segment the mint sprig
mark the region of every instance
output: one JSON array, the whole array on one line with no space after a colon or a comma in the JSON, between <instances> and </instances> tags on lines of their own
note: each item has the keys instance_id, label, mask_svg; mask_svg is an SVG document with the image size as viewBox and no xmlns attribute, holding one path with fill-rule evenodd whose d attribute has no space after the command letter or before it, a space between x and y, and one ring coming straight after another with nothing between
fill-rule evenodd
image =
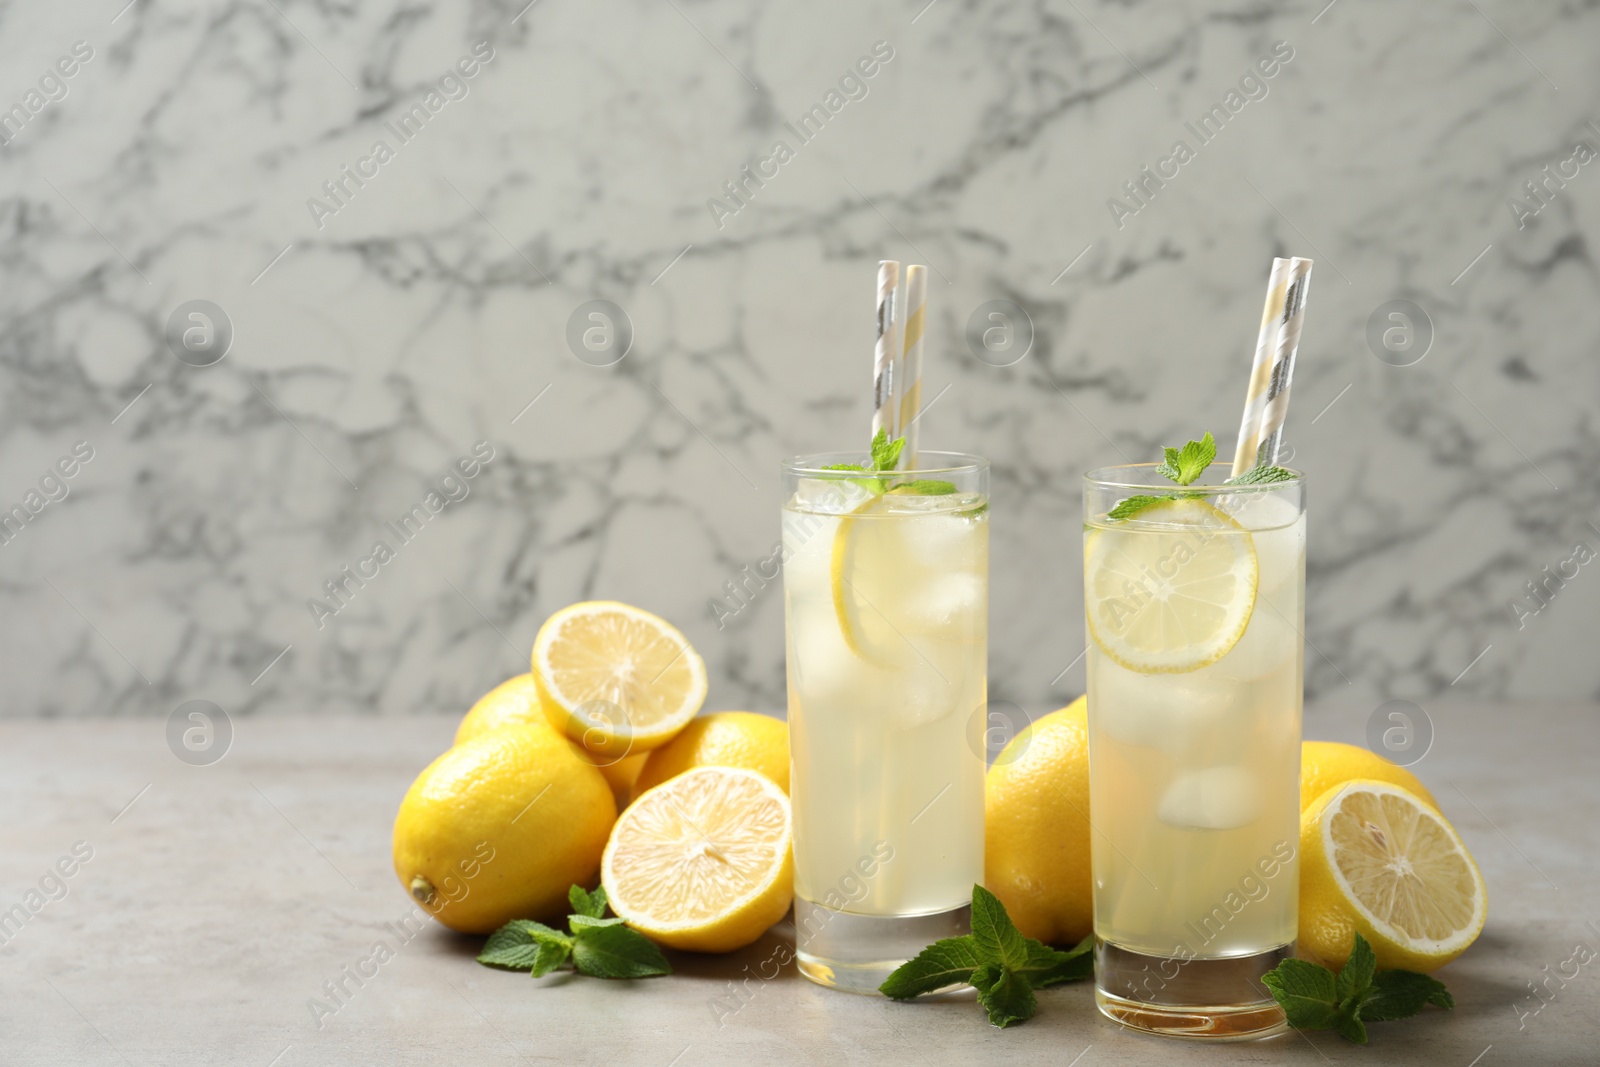
<instances>
[{"instance_id":1,"label":"mint sprig","mask_svg":"<svg viewBox=\"0 0 1600 1067\"><path fill-rule=\"evenodd\" d=\"M957 487L953 482L930 479L896 479L893 475L905 446L905 437L900 437L890 440L885 430L880 429L871 441L869 452L872 466L868 468L858 463L831 464L821 469L835 471L859 473L885 473L889 477L858 479L857 484L874 495L881 495L893 491L901 491L918 495L948 495L957 492Z\"/></svg>"},{"instance_id":2,"label":"mint sprig","mask_svg":"<svg viewBox=\"0 0 1600 1067\"><path fill-rule=\"evenodd\" d=\"M670 974L671 967L655 943L625 925L620 917L604 918L608 900L603 887L590 892L575 884L569 891L569 902L574 911L568 917L569 935L533 920L512 920L490 935L477 961L501 969L529 971L533 977L542 977L570 961L579 973L600 978L637 978Z\"/></svg>"},{"instance_id":3,"label":"mint sprig","mask_svg":"<svg viewBox=\"0 0 1600 1067\"><path fill-rule=\"evenodd\" d=\"M1417 1014L1429 1003L1453 1011L1454 999L1442 983L1426 975L1400 970L1377 972L1375 955L1368 942L1357 932L1348 962L1336 976L1329 968L1302 959L1287 959L1261 977L1263 983L1283 1008L1289 1025L1300 1030L1331 1029L1356 1044L1367 1044L1366 1022L1395 1020Z\"/></svg>"},{"instance_id":4,"label":"mint sprig","mask_svg":"<svg viewBox=\"0 0 1600 1067\"><path fill-rule=\"evenodd\" d=\"M1033 990L1093 976L1092 937L1086 938L1070 951L1063 952L1020 934L996 896L981 886L973 886L970 934L935 942L890 974L879 990L892 999L905 1000L963 983L973 985L992 1025L1003 1028L1032 1017L1038 1006Z\"/></svg>"},{"instance_id":5,"label":"mint sprig","mask_svg":"<svg viewBox=\"0 0 1600 1067\"><path fill-rule=\"evenodd\" d=\"M1216 457L1216 444L1213 436L1208 430L1199 441L1189 440L1182 448L1164 447L1162 461L1154 467L1158 473L1181 486L1190 485L1205 473ZM1133 517L1151 506L1187 495L1182 493L1132 495L1118 502L1107 514L1108 520L1119 521ZM1295 473L1283 467L1259 465L1238 476L1227 479L1223 484L1243 486L1266 484L1292 479Z\"/></svg>"}]
</instances>

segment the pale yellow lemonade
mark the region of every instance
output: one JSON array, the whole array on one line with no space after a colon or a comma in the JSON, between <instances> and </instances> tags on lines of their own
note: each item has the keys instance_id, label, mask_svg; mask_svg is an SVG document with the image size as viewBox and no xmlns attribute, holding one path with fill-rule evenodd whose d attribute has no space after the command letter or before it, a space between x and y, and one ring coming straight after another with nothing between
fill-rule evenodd
<instances>
[{"instance_id":1,"label":"pale yellow lemonade","mask_svg":"<svg viewBox=\"0 0 1600 1067\"><path fill-rule=\"evenodd\" d=\"M1299 757L1302 707L1305 515L1297 502L1269 491L1169 501L1117 522L1090 514L1085 533L1086 602L1090 633L1087 661L1089 695L1096 936L1122 949L1177 960L1245 957L1291 944L1296 938Z\"/></svg>"},{"instance_id":2,"label":"pale yellow lemonade","mask_svg":"<svg viewBox=\"0 0 1600 1067\"><path fill-rule=\"evenodd\" d=\"M977 494L919 495L902 489L878 496L849 480L802 479L782 510L796 897L862 916L917 916L962 908L984 875L983 756L968 732L986 700L988 549L988 502Z\"/></svg>"}]
</instances>

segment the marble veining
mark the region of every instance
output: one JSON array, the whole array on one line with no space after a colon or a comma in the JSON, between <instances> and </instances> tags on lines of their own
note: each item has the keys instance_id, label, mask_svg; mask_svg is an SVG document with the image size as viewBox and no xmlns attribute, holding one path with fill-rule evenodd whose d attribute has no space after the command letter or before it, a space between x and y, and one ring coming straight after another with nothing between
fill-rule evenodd
<instances>
[{"instance_id":1,"label":"marble veining","mask_svg":"<svg viewBox=\"0 0 1600 1067\"><path fill-rule=\"evenodd\" d=\"M1269 258L1300 253L1317 260L1288 428L1294 463L1310 474L1307 695L1352 700L1600 696L1600 478L1600 301L1591 234L1600 210L1600 74L1592 60L1600 5L1309 3L734 2L730 0L329 4L306 1L0 6L0 507L23 509L0 538L1 716L160 715L199 697L239 715L296 712L396 715L455 712L525 662L541 619L579 597L624 598L676 620L709 660L712 708L783 708L782 588L758 575L778 535L778 461L790 453L864 445L869 426L874 262L886 256L931 266L923 444L987 454L994 464L991 695L1040 714L1083 689L1079 475L1237 422ZM968 317L994 299L1024 308L1032 345L1008 366L978 359L966 341ZM1397 299L1423 310L1403 359L1371 341L1375 313ZM188 329L232 330L222 359L178 358ZM593 300L618 306L627 320L587 318ZM197 299L220 307L224 322L189 317Z\"/></svg>"}]
</instances>

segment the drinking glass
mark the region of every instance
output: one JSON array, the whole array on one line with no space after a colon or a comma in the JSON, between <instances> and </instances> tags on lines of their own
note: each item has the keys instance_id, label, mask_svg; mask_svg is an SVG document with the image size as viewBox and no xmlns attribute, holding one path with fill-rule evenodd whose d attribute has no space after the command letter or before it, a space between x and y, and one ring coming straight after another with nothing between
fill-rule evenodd
<instances>
[{"instance_id":1,"label":"drinking glass","mask_svg":"<svg viewBox=\"0 0 1600 1067\"><path fill-rule=\"evenodd\" d=\"M1299 783L1302 702L1306 523L1304 476L1257 486L1226 486L1227 464L1215 464L1199 484L1176 488L1148 463L1094 470L1085 476L1085 591L1097 1001L1102 1013L1131 1027L1169 1035L1220 1038L1260 1036L1284 1028L1284 1014L1258 979L1293 952L1297 926Z\"/></svg>"},{"instance_id":2,"label":"drinking glass","mask_svg":"<svg viewBox=\"0 0 1600 1067\"><path fill-rule=\"evenodd\" d=\"M972 886L982 881L984 858L984 748L970 735L974 711L981 720L986 699L988 564L988 463L977 456L922 451L918 470L878 473L827 469L862 460L858 453L801 456L784 466L783 560L795 867L795 917L799 970L816 983L859 992L874 992L891 971L934 940L967 932Z\"/></svg>"}]
</instances>

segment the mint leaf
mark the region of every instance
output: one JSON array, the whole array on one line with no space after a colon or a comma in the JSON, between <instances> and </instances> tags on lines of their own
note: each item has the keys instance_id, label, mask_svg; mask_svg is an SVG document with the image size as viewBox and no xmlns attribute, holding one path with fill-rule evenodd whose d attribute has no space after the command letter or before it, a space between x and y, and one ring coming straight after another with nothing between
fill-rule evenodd
<instances>
[{"instance_id":1,"label":"mint leaf","mask_svg":"<svg viewBox=\"0 0 1600 1067\"><path fill-rule=\"evenodd\" d=\"M1180 456L1180 449L1168 446L1163 449L1164 458L1156 467L1156 472L1173 481L1181 483Z\"/></svg>"},{"instance_id":2,"label":"mint leaf","mask_svg":"<svg viewBox=\"0 0 1600 1067\"><path fill-rule=\"evenodd\" d=\"M1362 1007L1361 1016L1368 1021L1386 1021L1409 1017L1420 1012L1425 1005L1431 1003L1447 1010L1454 1010L1453 998L1443 983L1429 976L1408 971L1396 970L1378 973L1373 978L1371 991Z\"/></svg>"},{"instance_id":3,"label":"mint leaf","mask_svg":"<svg viewBox=\"0 0 1600 1067\"><path fill-rule=\"evenodd\" d=\"M1356 932L1350 957L1336 978L1337 998L1341 1001L1365 993L1371 986L1376 967L1375 955L1370 945L1360 934Z\"/></svg>"},{"instance_id":4,"label":"mint leaf","mask_svg":"<svg viewBox=\"0 0 1600 1067\"><path fill-rule=\"evenodd\" d=\"M573 960L579 973L600 978L637 978L670 974L671 967L657 946L643 935L623 925L608 923L604 925L574 924Z\"/></svg>"},{"instance_id":5,"label":"mint leaf","mask_svg":"<svg viewBox=\"0 0 1600 1067\"><path fill-rule=\"evenodd\" d=\"M533 970L537 977L564 962L572 945L572 939L545 925L531 920L514 920L504 925L490 936L477 960L486 965L511 970Z\"/></svg>"},{"instance_id":6,"label":"mint leaf","mask_svg":"<svg viewBox=\"0 0 1600 1067\"><path fill-rule=\"evenodd\" d=\"M882 469L879 463L880 457L885 455L889 446L889 440L886 429L879 429L875 434L869 444L869 454L871 465L871 469L876 470Z\"/></svg>"},{"instance_id":7,"label":"mint leaf","mask_svg":"<svg viewBox=\"0 0 1600 1067\"><path fill-rule=\"evenodd\" d=\"M575 913L599 919L604 916L608 901L604 887L598 887L591 894L576 884L569 888L569 903Z\"/></svg>"},{"instance_id":8,"label":"mint leaf","mask_svg":"<svg viewBox=\"0 0 1600 1067\"><path fill-rule=\"evenodd\" d=\"M1358 998L1353 998L1340 1007L1333 1020L1331 1028L1341 1036L1355 1043L1365 1045L1368 1040L1366 1030L1360 1016L1361 1006Z\"/></svg>"},{"instance_id":9,"label":"mint leaf","mask_svg":"<svg viewBox=\"0 0 1600 1067\"><path fill-rule=\"evenodd\" d=\"M985 964L973 973L972 983L978 992L979 1003L986 1009L990 1023L1002 1029L1032 1017L1037 1009L1037 1000L1027 980L999 964Z\"/></svg>"},{"instance_id":10,"label":"mint leaf","mask_svg":"<svg viewBox=\"0 0 1600 1067\"><path fill-rule=\"evenodd\" d=\"M1068 951L1061 951L1029 938L1027 942L1029 954L1027 963L1021 971L1035 990L1053 985L1092 977L1094 972L1093 935L1089 935Z\"/></svg>"},{"instance_id":11,"label":"mint leaf","mask_svg":"<svg viewBox=\"0 0 1600 1067\"><path fill-rule=\"evenodd\" d=\"M569 926L575 937L580 930L587 928L617 926L624 922L620 917L607 918L597 918L587 915L573 914L569 917Z\"/></svg>"},{"instance_id":12,"label":"mint leaf","mask_svg":"<svg viewBox=\"0 0 1600 1067\"><path fill-rule=\"evenodd\" d=\"M833 478L840 481L848 481L869 494L880 495L885 491L885 482L879 478L844 478L842 473L865 474L875 473L872 470L858 463L827 464L820 470L841 472L839 476L821 475L817 476L823 479Z\"/></svg>"},{"instance_id":13,"label":"mint leaf","mask_svg":"<svg viewBox=\"0 0 1600 1067\"><path fill-rule=\"evenodd\" d=\"M892 972L879 988L880 992L893 999L904 1000L970 980L975 970L984 962L971 935L938 940Z\"/></svg>"},{"instance_id":14,"label":"mint leaf","mask_svg":"<svg viewBox=\"0 0 1600 1067\"><path fill-rule=\"evenodd\" d=\"M874 471L891 471L895 469L905 444L903 437L890 440L885 430L880 429L871 442L870 451Z\"/></svg>"},{"instance_id":15,"label":"mint leaf","mask_svg":"<svg viewBox=\"0 0 1600 1067\"><path fill-rule=\"evenodd\" d=\"M1290 480L1297 476L1291 471L1279 466L1264 466L1258 465L1238 476L1227 479L1225 484L1232 485L1243 485L1266 484Z\"/></svg>"},{"instance_id":16,"label":"mint leaf","mask_svg":"<svg viewBox=\"0 0 1600 1067\"><path fill-rule=\"evenodd\" d=\"M1172 498L1169 494L1161 495L1135 495L1118 502L1107 514L1107 518L1114 521L1120 521L1131 517L1136 514L1153 505Z\"/></svg>"},{"instance_id":17,"label":"mint leaf","mask_svg":"<svg viewBox=\"0 0 1600 1067\"><path fill-rule=\"evenodd\" d=\"M1326 968L1308 961L1293 958L1282 961L1277 967L1263 975L1261 980L1284 1010L1289 1025L1297 1029L1326 1029L1333 1025L1338 1007L1337 982L1333 973Z\"/></svg>"},{"instance_id":18,"label":"mint leaf","mask_svg":"<svg viewBox=\"0 0 1600 1067\"><path fill-rule=\"evenodd\" d=\"M902 490L921 495L949 495L957 492L957 487L953 482L941 480L925 479L914 479L894 486L896 492Z\"/></svg>"},{"instance_id":19,"label":"mint leaf","mask_svg":"<svg viewBox=\"0 0 1600 1067\"><path fill-rule=\"evenodd\" d=\"M547 941L538 943L535 959L530 971L532 977L542 977L566 963L571 953L570 946Z\"/></svg>"},{"instance_id":20,"label":"mint leaf","mask_svg":"<svg viewBox=\"0 0 1600 1067\"><path fill-rule=\"evenodd\" d=\"M993 893L981 886L974 885L971 903L971 934L981 958L986 962L997 963L1011 970L1020 971L1028 963L1029 951L1027 941L1010 920L1003 905Z\"/></svg>"},{"instance_id":21,"label":"mint leaf","mask_svg":"<svg viewBox=\"0 0 1600 1067\"><path fill-rule=\"evenodd\" d=\"M1190 484L1203 475L1216 456L1216 446L1212 435L1207 431L1200 441L1188 441L1179 452L1176 463L1168 462L1177 467L1178 476L1175 480L1182 485Z\"/></svg>"}]
</instances>

